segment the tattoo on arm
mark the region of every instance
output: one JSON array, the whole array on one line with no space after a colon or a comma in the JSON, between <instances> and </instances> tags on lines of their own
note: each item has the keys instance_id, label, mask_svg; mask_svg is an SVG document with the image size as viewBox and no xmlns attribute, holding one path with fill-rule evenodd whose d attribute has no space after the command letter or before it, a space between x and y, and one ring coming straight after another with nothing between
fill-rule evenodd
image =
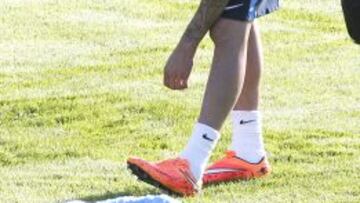
<instances>
[{"instance_id":1,"label":"tattoo on arm","mask_svg":"<svg viewBox=\"0 0 360 203\"><path fill-rule=\"evenodd\" d=\"M211 27L218 19L226 6L230 0L201 0L200 6L199 7L190 23L187 28L182 38L184 41L192 43L195 46L197 46Z\"/></svg>"}]
</instances>

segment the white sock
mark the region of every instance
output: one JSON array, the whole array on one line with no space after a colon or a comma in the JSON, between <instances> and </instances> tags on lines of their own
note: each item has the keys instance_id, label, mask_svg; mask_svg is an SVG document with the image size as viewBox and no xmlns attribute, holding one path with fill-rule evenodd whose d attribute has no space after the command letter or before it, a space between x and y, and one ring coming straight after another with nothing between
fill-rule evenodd
<instances>
[{"instance_id":1,"label":"white sock","mask_svg":"<svg viewBox=\"0 0 360 203\"><path fill-rule=\"evenodd\" d=\"M235 151L236 155L237 156L251 163L258 163L266 154L264 147L263 139L262 135L261 114L259 111L232 111L231 116L232 114L233 126L233 132L232 141L230 149L231 150Z\"/></svg>"},{"instance_id":2,"label":"white sock","mask_svg":"<svg viewBox=\"0 0 360 203\"><path fill-rule=\"evenodd\" d=\"M187 145L180 155L180 157L185 159L189 161L191 171L194 177L197 181L201 180L206 166L210 156L218 141L220 137L220 133L216 130L206 125L197 122L193 130L192 136L189 141Z\"/></svg>"}]
</instances>

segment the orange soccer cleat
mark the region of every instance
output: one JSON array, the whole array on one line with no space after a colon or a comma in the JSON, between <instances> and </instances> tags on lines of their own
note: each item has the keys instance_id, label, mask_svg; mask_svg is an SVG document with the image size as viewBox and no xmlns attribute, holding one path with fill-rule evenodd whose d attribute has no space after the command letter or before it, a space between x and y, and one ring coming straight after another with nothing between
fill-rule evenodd
<instances>
[{"instance_id":1,"label":"orange soccer cleat","mask_svg":"<svg viewBox=\"0 0 360 203\"><path fill-rule=\"evenodd\" d=\"M216 162L209 167L205 172L203 177L203 181L204 185L208 184L224 182L239 180L248 180L254 178L258 178L270 174L271 169L269 164L265 156L259 163L253 164L248 162L240 158L236 157L235 152L233 151L228 151L226 157Z\"/></svg>"},{"instance_id":2,"label":"orange soccer cleat","mask_svg":"<svg viewBox=\"0 0 360 203\"><path fill-rule=\"evenodd\" d=\"M166 160L158 163L151 163L141 159L137 158L131 158L127 161L128 167L132 172L132 173L138 177L138 179L164 190L171 194L174 193L183 196L192 196L199 192L201 188L201 181L196 181L192 174L190 170L189 164L187 160L179 158Z\"/></svg>"}]
</instances>

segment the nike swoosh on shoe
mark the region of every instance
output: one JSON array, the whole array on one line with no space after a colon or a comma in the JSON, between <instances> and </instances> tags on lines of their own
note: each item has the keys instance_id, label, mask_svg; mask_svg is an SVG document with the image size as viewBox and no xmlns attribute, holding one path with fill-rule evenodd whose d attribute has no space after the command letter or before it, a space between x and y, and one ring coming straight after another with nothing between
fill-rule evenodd
<instances>
[{"instance_id":1,"label":"nike swoosh on shoe","mask_svg":"<svg viewBox=\"0 0 360 203\"><path fill-rule=\"evenodd\" d=\"M225 168L218 168L216 169L209 169L204 173L209 174L214 174L228 172L236 172L245 171L247 170L243 169L238 168L240 169Z\"/></svg>"}]
</instances>

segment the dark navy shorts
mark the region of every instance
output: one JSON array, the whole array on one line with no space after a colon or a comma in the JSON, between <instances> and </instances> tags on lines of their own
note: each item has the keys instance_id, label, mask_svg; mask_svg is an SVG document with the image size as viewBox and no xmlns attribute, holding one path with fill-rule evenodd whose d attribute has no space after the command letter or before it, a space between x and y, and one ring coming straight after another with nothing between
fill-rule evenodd
<instances>
[{"instance_id":1,"label":"dark navy shorts","mask_svg":"<svg viewBox=\"0 0 360 203\"><path fill-rule=\"evenodd\" d=\"M224 11L221 16L221 17L226 18L243 21L252 21L257 18L270 13L278 9L279 7L279 0L230 0L229 4L225 7Z\"/></svg>"}]
</instances>

